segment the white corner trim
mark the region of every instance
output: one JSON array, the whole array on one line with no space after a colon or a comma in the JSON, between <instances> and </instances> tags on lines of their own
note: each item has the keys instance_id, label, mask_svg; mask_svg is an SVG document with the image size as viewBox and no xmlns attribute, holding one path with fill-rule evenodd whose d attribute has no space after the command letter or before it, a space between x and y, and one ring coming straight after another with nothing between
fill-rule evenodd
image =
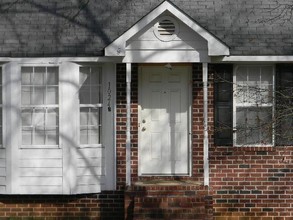
<instances>
[{"instance_id":1,"label":"white corner trim","mask_svg":"<svg viewBox=\"0 0 293 220\"><path fill-rule=\"evenodd\" d=\"M204 163L204 184L205 186L209 186L209 150L208 123L208 65L207 63L203 63L202 71L203 71L202 75L203 79L203 92L204 110L203 114L204 120L204 125L203 123L204 129L204 138L203 142L204 148L204 159L203 157Z\"/></svg>"},{"instance_id":2,"label":"white corner trim","mask_svg":"<svg viewBox=\"0 0 293 220\"><path fill-rule=\"evenodd\" d=\"M171 13L174 16L193 30L202 37L207 40L208 44L208 56L221 56L230 54L228 47L222 43L210 33L185 14L179 10L173 5L167 1L165 1L160 5L139 21L132 27L122 35L105 48L105 56L125 56L125 52L126 44L127 40L128 40L136 34L162 14L167 11Z\"/></svg>"},{"instance_id":3,"label":"white corner trim","mask_svg":"<svg viewBox=\"0 0 293 220\"><path fill-rule=\"evenodd\" d=\"M269 56L232 56L216 57L212 58L212 62L293 62L293 56L273 56L267 55Z\"/></svg>"}]
</instances>

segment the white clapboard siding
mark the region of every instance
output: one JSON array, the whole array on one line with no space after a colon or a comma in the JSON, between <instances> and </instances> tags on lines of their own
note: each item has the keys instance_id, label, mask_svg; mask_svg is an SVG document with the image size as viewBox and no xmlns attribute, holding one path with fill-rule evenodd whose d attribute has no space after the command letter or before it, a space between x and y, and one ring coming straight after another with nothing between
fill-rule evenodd
<instances>
[{"instance_id":1,"label":"white clapboard siding","mask_svg":"<svg viewBox=\"0 0 293 220\"><path fill-rule=\"evenodd\" d=\"M105 149L100 147L96 147L94 148L82 148L78 149L77 154L77 174L76 193L93 193L100 192L101 188L103 184L103 178L102 174L103 167L101 166L105 163L103 163L102 151Z\"/></svg>"},{"instance_id":2,"label":"white clapboard siding","mask_svg":"<svg viewBox=\"0 0 293 220\"><path fill-rule=\"evenodd\" d=\"M2 148L0 150L0 194L5 194L6 192L7 179L6 178L6 149Z\"/></svg>"},{"instance_id":3,"label":"white clapboard siding","mask_svg":"<svg viewBox=\"0 0 293 220\"><path fill-rule=\"evenodd\" d=\"M63 160L62 149L20 149L19 160L19 179L20 177L19 186L19 190L21 194L55 194L62 193L63 179Z\"/></svg>"}]
</instances>

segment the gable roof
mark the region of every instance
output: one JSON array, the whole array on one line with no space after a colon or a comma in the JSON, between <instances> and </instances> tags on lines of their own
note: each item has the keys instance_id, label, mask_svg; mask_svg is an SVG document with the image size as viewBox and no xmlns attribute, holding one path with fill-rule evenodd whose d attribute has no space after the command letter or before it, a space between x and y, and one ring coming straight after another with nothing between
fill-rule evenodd
<instances>
[{"instance_id":1,"label":"gable roof","mask_svg":"<svg viewBox=\"0 0 293 220\"><path fill-rule=\"evenodd\" d=\"M125 56L126 41L127 41L139 32L159 16L166 12L170 13L190 28L196 33L206 40L208 44L208 56L216 56L229 55L229 48L223 43L193 20L172 4L168 1L165 1L157 7L138 22L108 46L105 49L105 56Z\"/></svg>"},{"instance_id":2,"label":"gable roof","mask_svg":"<svg viewBox=\"0 0 293 220\"><path fill-rule=\"evenodd\" d=\"M66 0L62 1L54 0L41 0L17 1L3 0L0 4L0 57L79 56L103 56L105 48L162 3L164 0L111 0L103 1L99 0L79 1ZM274 1L253 0L255 1L227 0L216 1L212 0L171 0L172 4L181 11L221 42L229 47L231 55L293 55L293 26L289 17L279 17L275 19L272 14L279 15L286 6Z\"/></svg>"}]
</instances>

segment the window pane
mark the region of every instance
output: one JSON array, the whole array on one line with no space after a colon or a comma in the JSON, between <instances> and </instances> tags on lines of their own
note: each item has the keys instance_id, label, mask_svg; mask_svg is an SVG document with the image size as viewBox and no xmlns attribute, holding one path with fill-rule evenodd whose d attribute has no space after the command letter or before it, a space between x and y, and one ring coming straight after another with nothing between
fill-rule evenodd
<instances>
[{"instance_id":1,"label":"window pane","mask_svg":"<svg viewBox=\"0 0 293 220\"><path fill-rule=\"evenodd\" d=\"M57 127L58 125L58 109L48 109L47 112L47 119L46 126L53 127Z\"/></svg>"},{"instance_id":2,"label":"window pane","mask_svg":"<svg viewBox=\"0 0 293 220\"><path fill-rule=\"evenodd\" d=\"M33 132L32 128L24 127L22 129L22 144L25 145L32 145L33 143Z\"/></svg>"},{"instance_id":3,"label":"window pane","mask_svg":"<svg viewBox=\"0 0 293 220\"><path fill-rule=\"evenodd\" d=\"M58 102L58 88L56 87L47 87L46 96L46 104L57 104Z\"/></svg>"},{"instance_id":4,"label":"window pane","mask_svg":"<svg viewBox=\"0 0 293 220\"><path fill-rule=\"evenodd\" d=\"M31 97L32 99L33 89L33 88L29 86L22 86L21 93L21 99L22 105L28 105L32 104Z\"/></svg>"},{"instance_id":5,"label":"window pane","mask_svg":"<svg viewBox=\"0 0 293 220\"><path fill-rule=\"evenodd\" d=\"M45 134L45 130L40 128L36 128L34 136L34 144L37 145L45 145L45 139L46 135Z\"/></svg>"},{"instance_id":6,"label":"window pane","mask_svg":"<svg viewBox=\"0 0 293 220\"><path fill-rule=\"evenodd\" d=\"M56 67L48 67L47 70L47 80L46 84L49 85L58 85L58 68Z\"/></svg>"},{"instance_id":7,"label":"window pane","mask_svg":"<svg viewBox=\"0 0 293 220\"><path fill-rule=\"evenodd\" d=\"M32 83L33 68L31 67L22 67L21 70L22 74L21 75L21 81L22 85L31 85Z\"/></svg>"},{"instance_id":8,"label":"window pane","mask_svg":"<svg viewBox=\"0 0 293 220\"><path fill-rule=\"evenodd\" d=\"M35 67L34 70L35 70L34 73L34 77L33 84L36 85L44 85L45 83L45 79L46 67Z\"/></svg>"},{"instance_id":9,"label":"window pane","mask_svg":"<svg viewBox=\"0 0 293 220\"><path fill-rule=\"evenodd\" d=\"M237 145L254 145L258 144L265 145L272 144L272 108L237 108L236 114L236 118L237 128L236 127L237 135Z\"/></svg>"},{"instance_id":10,"label":"window pane","mask_svg":"<svg viewBox=\"0 0 293 220\"><path fill-rule=\"evenodd\" d=\"M90 132L90 137L89 144L98 144L99 142L99 135L100 137L99 133L99 129L91 129Z\"/></svg>"},{"instance_id":11,"label":"window pane","mask_svg":"<svg viewBox=\"0 0 293 220\"><path fill-rule=\"evenodd\" d=\"M21 113L22 122L22 126L32 126L32 121L33 113L31 109L23 109Z\"/></svg>"},{"instance_id":12,"label":"window pane","mask_svg":"<svg viewBox=\"0 0 293 220\"><path fill-rule=\"evenodd\" d=\"M35 86L34 91L32 94L32 104L35 105L41 105L45 104L45 87L36 87Z\"/></svg>"},{"instance_id":13,"label":"window pane","mask_svg":"<svg viewBox=\"0 0 293 220\"><path fill-rule=\"evenodd\" d=\"M46 132L47 137L46 140L46 144L49 145L58 145L58 132L57 128L49 128L51 129L47 129Z\"/></svg>"},{"instance_id":14,"label":"window pane","mask_svg":"<svg viewBox=\"0 0 293 220\"><path fill-rule=\"evenodd\" d=\"M88 86L84 86L80 89L79 94L80 104L91 104L90 89L90 87Z\"/></svg>"},{"instance_id":15,"label":"window pane","mask_svg":"<svg viewBox=\"0 0 293 220\"><path fill-rule=\"evenodd\" d=\"M80 144L88 144L89 137L88 136L88 128L83 126L80 126Z\"/></svg>"}]
</instances>

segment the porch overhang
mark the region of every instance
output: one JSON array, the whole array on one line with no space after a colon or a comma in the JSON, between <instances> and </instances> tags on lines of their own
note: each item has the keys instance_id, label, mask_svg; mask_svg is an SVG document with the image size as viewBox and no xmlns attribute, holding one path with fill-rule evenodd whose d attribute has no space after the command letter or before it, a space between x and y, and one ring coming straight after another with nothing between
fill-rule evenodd
<instances>
[{"instance_id":1,"label":"porch overhang","mask_svg":"<svg viewBox=\"0 0 293 220\"><path fill-rule=\"evenodd\" d=\"M109 45L105 49L105 56L114 57L122 57L123 62L195 62L211 62L209 57L216 56L227 56L231 54L227 45L226 45L192 19L178 8L168 1L165 1L144 17L128 30ZM143 49L143 48L137 53L131 51L127 51L127 45L132 38L139 35L145 28L151 24L154 24L159 17L166 14L170 15L188 27L191 31L191 33L194 37L199 36L202 40L206 42L207 46L204 50L197 50L197 48L192 48L194 49L191 53L191 48L185 50L181 48L179 55L178 52L171 54L171 56L166 56L166 54L172 52L172 48L167 48L160 51L156 53L152 53ZM163 56L166 59L162 59Z\"/></svg>"}]
</instances>

